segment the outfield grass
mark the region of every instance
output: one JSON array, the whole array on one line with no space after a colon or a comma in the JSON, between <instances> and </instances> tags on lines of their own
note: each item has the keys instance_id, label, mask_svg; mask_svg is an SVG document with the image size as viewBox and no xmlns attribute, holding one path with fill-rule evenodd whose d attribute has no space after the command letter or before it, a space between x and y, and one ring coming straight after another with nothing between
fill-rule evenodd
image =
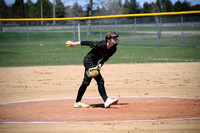
<instances>
[{"instance_id":1,"label":"outfield grass","mask_svg":"<svg viewBox=\"0 0 200 133\"><path fill-rule=\"evenodd\" d=\"M86 55L90 48L86 46L78 46L69 48L64 45L47 45L42 46L36 45L38 46L18 46L0 47L0 66L4 67L25 66L35 66L58 65L75 65L82 64L83 57ZM163 47L145 46L123 45L118 45L118 50L108 62L109 63L141 63L164 62L200 62L200 47Z\"/></svg>"},{"instance_id":2,"label":"outfield grass","mask_svg":"<svg viewBox=\"0 0 200 133\"><path fill-rule=\"evenodd\" d=\"M29 32L29 41L27 41L27 32L25 31L11 32L0 32L0 46L16 46L37 45L43 44L48 45L62 45L68 40L72 40L74 39L73 34L73 29L61 29L63 30L30 31ZM134 27L119 27L118 29L118 33L120 37L120 44L138 45L151 46L157 46L157 31L156 27L138 27L137 26L136 37L134 32ZM159 38L159 46L182 46L182 40L181 31L180 27L162 27L161 38ZM184 27L183 38L183 46L200 46L200 34L197 32L200 30L199 27ZM114 27L110 27L108 28L102 27L102 35L100 39L100 35L99 28L92 28L91 34L88 37L86 28L81 28L81 40L89 40L96 41L104 39L105 34L109 31L114 31L115 29ZM76 42L78 39L78 35L77 31L75 35L76 37ZM167 34L165 33L168 32Z\"/></svg>"},{"instance_id":3,"label":"outfield grass","mask_svg":"<svg viewBox=\"0 0 200 133\"><path fill-rule=\"evenodd\" d=\"M0 66L6 67L9 66L18 66L59 65L67 65L82 64L83 57L85 56L90 49L89 47L84 47L80 46L68 48L64 45L67 40L73 40L73 34L72 29L67 29L63 30L34 31L29 31L29 46L27 40L27 31L9 32L0 32ZM200 62L200 34L189 35L185 35L183 39L184 40L183 47L181 47L181 36L178 30L179 35L163 35L159 40L159 47L157 47L157 35L154 28L150 27L149 28L139 27L137 29L137 35L135 41L134 33L133 29L127 27L119 28L120 30L118 33L120 37L120 42L117 53L110 59L108 63L132 63L167 62ZM100 40L100 35L97 28L92 28L92 34L87 38L90 40ZM85 29L81 29L81 40L86 40L87 37ZM102 40L106 32L109 28L105 29L103 27ZM176 28L163 29L165 30L176 31L177 34ZM195 30L199 31L199 28L196 29L192 28L187 28L188 31ZM143 31L145 32L138 32ZM184 47L189 46L191 47Z\"/></svg>"},{"instance_id":4,"label":"outfield grass","mask_svg":"<svg viewBox=\"0 0 200 133\"><path fill-rule=\"evenodd\" d=\"M73 34L68 32L58 32L40 31L33 31L29 32L29 44L32 45L38 45L42 44L51 45L62 45L64 44L66 40L71 40L73 38ZM28 45L27 37L27 33L25 32L0 32L0 46L24 46Z\"/></svg>"}]
</instances>

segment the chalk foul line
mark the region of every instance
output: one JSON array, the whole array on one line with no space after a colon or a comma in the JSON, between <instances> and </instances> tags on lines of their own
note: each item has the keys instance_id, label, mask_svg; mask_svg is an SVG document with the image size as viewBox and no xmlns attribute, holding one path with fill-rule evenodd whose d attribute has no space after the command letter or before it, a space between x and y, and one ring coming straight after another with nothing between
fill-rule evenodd
<instances>
[{"instance_id":1,"label":"chalk foul line","mask_svg":"<svg viewBox=\"0 0 200 133\"><path fill-rule=\"evenodd\" d=\"M123 123L138 122L157 122L170 121L174 121L189 120L200 120L200 117L194 117L190 118L181 118L165 119L149 120L124 120L108 121L75 121L77 122L69 121L58 122L54 121L40 121L24 122L11 122L13 121L9 122L0 122L0 124L96 124L100 123L98 124L103 123Z\"/></svg>"},{"instance_id":2,"label":"chalk foul line","mask_svg":"<svg viewBox=\"0 0 200 133\"><path fill-rule=\"evenodd\" d=\"M180 99L200 99L200 97L187 97L171 96L112 96L109 98L165 98ZM5 102L1 102L0 105L5 104L19 103L30 102L46 101L57 100L75 100L75 97L67 97L65 98L56 98L42 99L30 100L14 101ZM101 97L83 97L83 99L101 99Z\"/></svg>"}]
</instances>

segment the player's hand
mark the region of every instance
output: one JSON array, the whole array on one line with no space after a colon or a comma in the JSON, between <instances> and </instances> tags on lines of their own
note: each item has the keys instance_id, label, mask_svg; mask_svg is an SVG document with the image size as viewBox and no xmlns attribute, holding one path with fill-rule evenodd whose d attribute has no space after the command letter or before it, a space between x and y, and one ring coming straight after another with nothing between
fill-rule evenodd
<instances>
[{"instance_id":1,"label":"player's hand","mask_svg":"<svg viewBox=\"0 0 200 133\"><path fill-rule=\"evenodd\" d=\"M67 47L72 47L73 46L71 41L67 41L66 44Z\"/></svg>"},{"instance_id":2,"label":"player's hand","mask_svg":"<svg viewBox=\"0 0 200 133\"><path fill-rule=\"evenodd\" d=\"M98 68L99 66L101 69L102 65L103 64L98 64Z\"/></svg>"},{"instance_id":3,"label":"player's hand","mask_svg":"<svg viewBox=\"0 0 200 133\"><path fill-rule=\"evenodd\" d=\"M101 64L100 64L96 66L96 69L100 71L101 69Z\"/></svg>"}]
</instances>

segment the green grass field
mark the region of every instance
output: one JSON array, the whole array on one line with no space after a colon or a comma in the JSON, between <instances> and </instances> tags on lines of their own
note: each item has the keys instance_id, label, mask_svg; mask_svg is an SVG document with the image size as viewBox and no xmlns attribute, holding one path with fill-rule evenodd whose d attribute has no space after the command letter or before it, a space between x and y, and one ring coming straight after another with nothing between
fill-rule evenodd
<instances>
[{"instance_id":1,"label":"green grass field","mask_svg":"<svg viewBox=\"0 0 200 133\"><path fill-rule=\"evenodd\" d=\"M156 27L137 27L136 36L135 35L134 31L134 27L119 27L118 29L118 33L120 37L120 42L122 45L125 44L130 45L157 46L157 31ZM49 45L62 45L68 40L73 40L73 29L61 29L63 30L59 30L31 31L29 33L29 44L32 45L38 45L42 44ZM159 38L159 46L173 46L177 47L182 46L182 42L181 31L180 27L162 27L161 38ZM0 46L24 46L28 45L27 36L27 32L25 31L20 31L16 32L0 32ZM200 46L200 28L198 27L184 27L183 38L183 46ZM88 36L88 40L100 40L103 39L105 35L108 31L114 31L116 27L110 27L108 28L102 27L102 34L101 39L100 39L100 35L99 28L94 27L93 29L92 27L91 35ZM81 40L87 40L87 32L86 28L81 28ZM78 33L76 33L76 42L77 40Z\"/></svg>"},{"instance_id":2,"label":"green grass field","mask_svg":"<svg viewBox=\"0 0 200 133\"><path fill-rule=\"evenodd\" d=\"M16 46L4 47L0 47L0 66L4 67L25 66L35 66L58 65L71 65L82 64L83 57L86 55L90 48L86 46L67 47L64 45L51 45L47 46ZM194 47L166 47L144 46L122 45L119 45L117 51L111 58L107 63L142 63L165 62L200 62L200 48Z\"/></svg>"},{"instance_id":3,"label":"green grass field","mask_svg":"<svg viewBox=\"0 0 200 133\"><path fill-rule=\"evenodd\" d=\"M80 46L69 48L64 45L67 40L73 40L73 34L72 29L65 29L61 30L35 31L29 31L29 47L27 41L27 31L13 32L0 32L0 66L6 67L23 66L63 65L82 64L83 57L89 52L90 48L86 46ZM157 35L155 32L155 28L138 28L137 31L138 32L136 38L137 45L135 45L134 34L133 29L127 28L119 28L120 30L118 33L120 37L120 43L118 47L118 51L116 53L107 63L140 63L163 62L200 62L200 34L190 35L185 35L183 39L184 39L184 47L181 47L181 34L167 35L163 34L159 41L160 45L157 48ZM98 29L94 28L91 35L87 38L90 40L100 40ZM81 29L81 40L86 40L86 34L85 29ZM199 29L189 28L185 28L190 32L192 29L196 34ZM173 31L177 32L176 28L168 29L164 28L163 31L166 30ZM103 36L105 35L108 29L104 29L102 35ZM42 46L39 44L43 44Z\"/></svg>"}]
</instances>

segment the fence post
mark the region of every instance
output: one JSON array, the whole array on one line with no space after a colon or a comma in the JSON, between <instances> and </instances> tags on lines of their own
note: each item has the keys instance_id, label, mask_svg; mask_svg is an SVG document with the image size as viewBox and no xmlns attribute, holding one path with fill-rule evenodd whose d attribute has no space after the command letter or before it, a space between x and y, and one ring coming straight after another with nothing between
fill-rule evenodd
<instances>
[{"instance_id":1,"label":"fence post","mask_svg":"<svg viewBox=\"0 0 200 133\"><path fill-rule=\"evenodd\" d=\"M27 33L27 39L28 47L30 45L29 38L29 30L28 21L26 21L26 25Z\"/></svg>"},{"instance_id":2,"label":"fence post","mask_svg":"<svg viewBox=\"0 0 200 133\"><path fill-rule=\"evenodd\" d=\"M80 23L78 21L78 40L80 43L81 39L81 34L80 31L81 33L80 28Z\"/></svg>"},{"instance_id":3,"label":"fence post","mask_svg":"<svg viewBox=\"0 0 200 133\"><path fill-rule=\"evenodd\" d=\"M181 44L182 42L181 46L183 47L183 15L181 15L181 25L182 37Z\"/></svg>"},{"instance_id":4,"label":"fence post","mask_svg":"<svg viewBox=\"0 0 200 133\"><path fill-rule=\"evenodd\" d=\"M88 42L88 20L87 18L86 23L87 27L85 28L87 28L87 32L86 39Z\"/></svg>"},{"instance_id":5,"label":"fence post","mask_svg":"<svg viewBox=\"0 0 200 133\"><path fill-rule=\"evenodd\" d=\"M75 29L75 20L73 18L73 41L75 42L76 41L75 32L76 32Z\"/></svg>"},{"instance_id":6,"label":"fence post","mask_svg":"<svg viewBox=\"0 0 200 133\"><path fill-rule=\"evenodd\" d=\"M41 0L41 18L43 18L43 1ZM43 21L41 21L41 25L43 25Z\"/></svg>"},{"instance_id":7,"label":"fence post","mask_svg":"<svg viewBox=\"0 0 200 133\"><path fill-rule=\"evenodd\" d=\"M135 40L134 38L134 43L136 46L136 17L134 17L134 30L135 34L134 36Z\"/></svg>"},{"instance_id":8,"label":"fence post","mask_svg":"<svg viewBox=\"0 0 200 133\"><path fill-rule=\"evenodd\" d=\"M115 19L115 31L117 34L117 19Z\"/></svg>"},{"instance_id":9,"label":"fence post","mask_svg":"<svg viewBox=\"0 0 200 133\"><path fill-rule=\"evenodd\" d=\"M156 17L157 29L157 47L159 47L159 19L157 15Z\"/></svg>"},{"instance_id":10,"label":"fence post","mask_svg":"<svg viewBox=\"0 0 200 133\"><path fill-rule=\"evenodd\" d=\"M102 28L101 19L99 20L100 30L100 41L102 38Z\"/></svg>"}]
</instances>

